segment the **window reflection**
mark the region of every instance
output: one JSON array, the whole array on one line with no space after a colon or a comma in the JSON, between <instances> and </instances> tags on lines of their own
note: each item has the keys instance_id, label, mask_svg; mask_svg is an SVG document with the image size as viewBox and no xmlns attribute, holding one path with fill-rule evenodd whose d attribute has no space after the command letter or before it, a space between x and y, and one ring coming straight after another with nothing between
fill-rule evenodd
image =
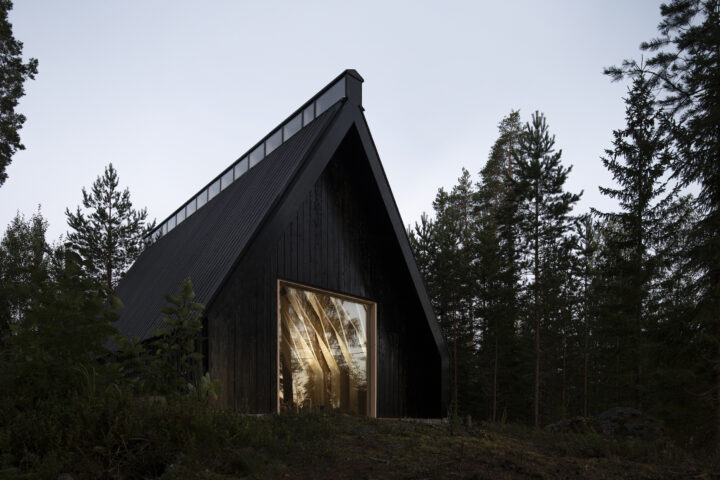
<instances>
[{"instance_id":1,"label":"window reflection","mask_svg":"<svg viewBox=\"0 0 720 480\"><path fill-rule=\"evenodd\" d=\"M285 142L302 128L302 123L301 114L298 114L286 124L283 128L283 138Z\"/></svg>"},{"instance_id":2,"label":"window reflection","mask_svg":"<svg viewBox=\"0 0 720 480\"><path fill-rule=\"evenodd\" d=\"M265 143L266 147L265 151L267 156L278 147L279 147L282 142L282 131L283 130L279 129L272 135L267 139Z\"/></svg>"},{"instance_id":3,"label":"window reflection","mask_svg":"<svg viewBox=\"0 0 720 480\"><path fill-rule=\"evenodd\" d=\"M207 190L205 190L197 196L197 208L199 208L206 204L208 200L207 194Z\"/></svg>"},{"instance_id":4,"label":"window reflection","mask_svg":"<svg viewBox=\"0 0 720 480\"><path fill-rule=\"evenodd\" d=\"M339 100L345 96L345 83L344 79L342 79L331 87L321 96L316 100L316 116L318 116Z\"/></svg>"},{"instance_id":5,"label":"window reflection","mask_svg":"<svg viewBox=\"0 0 720 480\"><path fill-rule=\"evenodd\" d=\"M280 296L280 326L279 339L280 345L279 394L281 410L297 410L304 408L320 407L363 415L369 414L368 401L368 321L371 306L327 294L281 285Z\"/></svg>"},{"instance_id":6,"label":"window reflection","mask_svg":"<svg viewBox=\"0 0 720 480\"><path fill-rule=\"evenodd\" d=\"M253 167L263 159L265 154L264 151L264 143L263 143L250 153L249 160L249 167Z\"/></svg>"},{"instance_id":7,"label":"window reflection","mask_svg":"<svg viewBox=\"0 0 720 480\"><path fill-rule=\"evenodd\" d=\"M189 216L193 214L195 212L196 208L196 199L193 199L188 203L186 208L187 214L187 216Z\"/></svg>"},{"instance_id":8,"label":"window reflection","mask_svg":"<svg viewBox=\"0 0 720 480\"><path fill-rule=\"evenodd\" d=\"M304 109L303 113L303 126L305 126L309 124L315 117L314 109L315 107L314 102Z\"/></svg>"},{"instance_id":9,"label":"window reflection","mask_svg":"<svg viewBox=\"0 0 720 480\"><path fill-rule=\"evenodd\" d=\"M221 178L221 189L223 190L229 186L233 181L233 169L231 169L225 173Z\"/></svg>"},{"instance_id":10,"label":"window reflection","mask_svg":"<svg viewBox=\"0 0 720 480\"><path fill-rule=\"evenodd\" d=\"M235 179L237 179L248 170L248 159L249 158L245 157L236 164L234 168L234 175Z\"/></svg>"},{"instance_id":11,"label":"window reflection","mask_svg":"<svg viewBox=\"0 0 720 480\"><path fill-rule=\"evenodd\" d=\"M209 200L215 197L220 191L220 181L219 179L214 182L210 186L208 190L208 198Z\"/></svg>"}]
</instances>

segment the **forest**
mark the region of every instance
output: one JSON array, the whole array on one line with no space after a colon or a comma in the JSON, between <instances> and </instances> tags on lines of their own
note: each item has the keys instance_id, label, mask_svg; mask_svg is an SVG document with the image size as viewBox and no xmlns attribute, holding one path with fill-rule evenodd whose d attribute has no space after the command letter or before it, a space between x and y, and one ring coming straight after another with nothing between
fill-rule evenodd
<instances>
[{"instance_id":1,"label":"forest","mask_svg":"<svg viewBox=\"0 0 720 480\"><path fill-rule=\"evenodd\" d=\"M582 193L568 191L564 185L571 170L545 116L537 111L524 121L516 110L499 121L497 138L484 165L474 176L464 168L453 188L437 190L432 211L407 231L451 355L452 412L489 420L541 426L573 416L592 416L614 406L630 406L661 419L678 435L699 448L720 439L720 63L720 8L717 2L676 1L662 7L663 18L658 37L643 44L644 61L627 60L604 71L613 80L626 79L625 123L613 131L613 141L599 160L613 176L612 184L599 186L602 194L617 202L618 210L577 213L574 208Z\"/></svg>"},{"instance_id":2,"label":"forest","mask_svg":"<svg viewBox=\"0 0 720 480\"><path fill-rule=\"evenodd\" d=\"M462 461L467 440L469 455L490 452L504 428L527 428L513 438L531 439L538 451L583 452L588 458L630 455L663 455L669 463L678 458L672 448L609 443L592 436L568 440L542 436L541 428L562 420L593 417L613 407L632 407L661 421L669 437L684 449L717 458L720 447L720 0L674 0L662 6L658 36L642 44L640 58L604 68L609 81L625 81L625 125L618 125L605 152L598 158L614 181L599 189L618 206L614 211L576 211L582 192L567 191L566 181L572 169L544 114L511 111L498 122L497 138L484 165L462 170L454 187L438 189L431 214L425 214L406 231L450 354L450 429L438 449ZM82 472L78 478L184 478L185 472L221 471L247 475L293 461L303 469L306 447L324 435L363 440L388 431L400 446L432 441L437 431L329 420L322 415L292 420L277 415L261 421L211 407L213 398L223 386L201 371L202 305L195 303L190 279L168 294L163 327L149 343L119 336L112 324L122 306L112 291L146 245L145 237L154 227L145 209L133 209L129 190L120 188L118 173L111 164L81 196L81 206L65 210L69 233L58 243L46 239L48 225L40 210L28 217L19 212L0 238L0 478L57 478L63 472ZM16 110L26 82L38 74L38 60L22 58L22 43L14 39L8 17L11 1L0 1L0 186L10 179L5 170L22 146L19 132L26 118ZM467 417L488 430L460 438L455 427ZM321 454L341 464L348 454L323 443ZM410 466L417 463L409 447L397 447ZM391 460L362 457L388 466Z\"/></svg>"}]
</instances>

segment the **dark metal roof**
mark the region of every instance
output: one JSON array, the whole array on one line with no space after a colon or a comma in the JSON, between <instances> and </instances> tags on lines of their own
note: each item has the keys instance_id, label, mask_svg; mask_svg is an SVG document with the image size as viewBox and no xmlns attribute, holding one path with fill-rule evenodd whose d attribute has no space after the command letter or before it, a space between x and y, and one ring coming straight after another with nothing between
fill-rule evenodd
<instances>
[{"instance_id":1,"label":"dark metal roof","mask_svg":"<svg viewBox=\"0 0 720 480\"><path fill-rule=\"evenodd\" d=\"M184 279L190 277L193 282L197 302L208 304L262 222L288 186L298 169L327 129L344 102L339 102L267 156L263 161L233 183L205 206L146 249L123 278L115 292L125 305L115 326L124 334L142 339L151 338L162 323L161 309L166 305L165 294L176 294Z\"/></svg>"}]
</instances>

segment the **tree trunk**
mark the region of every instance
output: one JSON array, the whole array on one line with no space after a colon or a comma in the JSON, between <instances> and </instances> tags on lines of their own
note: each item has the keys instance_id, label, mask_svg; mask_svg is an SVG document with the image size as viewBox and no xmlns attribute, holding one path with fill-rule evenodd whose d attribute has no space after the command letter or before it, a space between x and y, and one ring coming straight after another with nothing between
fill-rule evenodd
<instances>
[{"instance_id":1,"label":"tree trunk","mask_svg":"<svg viewBox=\"0 0 720 480\"><path fill-rule=\"evenodd\" d=\"M540 357L540 326L539 303L539 211L539 202L536 184L535 209L534 256L534 297L535 303L534 307L535 313L535 350L536 355L535 362L534 408L534 423L536 428L540 427L539 410Z\"/></svg>"},{"instance_id":2,"label":"tree trunk","mask_svg":"<svg viewBox=\"0 0 720 480\"><path fill-rule=\"evenodd\" d=\"M616 336L616 359L615 392L616 402L619 402L620 398L620 341L619 336Z\"/></svg>"},{"instance_id":3,"label":"tree trunk","mask_svg":"<svg viewBox=\"0 0 720 480\"><path fill-rule=\"evenodd\" d=\"M588 349L588 335L587 326L586 324L584 335L584 375L583 398L583 416L586 417L588 416L588 362L589 358Z\"/></svg>"},{"instance_id":4,"label":"tree trunk","mask_svg":"<svg viewBox=\"0 0 720 480\"><path fill-rule=\"evenodd\" d=\"M457 351L457 310L453 314L453 352L454 374L454 380L453 403L453 416L458 416L458 374Z\"/></svg>"},{"instance_id":5,"label":"tree trunk","mask_svg":"<svg viewBox=\"0 0 720 480\"><path fill-rule=\"evenodd\" d=\"M642 333L641 320L642 310L640 306L636 306L637 313L636 314L635 337L633 352L633 357L635 365L635 389L635 400L636 408L642 411L643 408L641 390L641 354L640 350L641 346L641 337Z\"/></svg>"},{"instance_id":6,"label":"tree trunk","mask_svg":"<svg viewBox=\"0 0 720 480\"><path fill-rule=\"evenodd\" d=\"M495 340L495 355L494 364L493 387L493 396L492 417L492 421L495 422L497 421L497 415L496 417L497 409L497 383L498 361L498 332L497 328L498 322L496 317Z\"/></svg>"},{"instance_id":7,"label":"tree trunk","mask_svg":"<svg viewBox=\"0 0 720 480\"><path fill-rule=\"evenodd\" d=\"M716 445L716 452L719 458L720 456L720 366L716 366ZM716 311L715 317L717 324L716 326L717 330L716 336L717 346L717 359L720 360L720 280L716 284Z\"/></svg>"},{"instance_id":8,"label":"tree trunk","mask_svg":"<svg viewBox=\"0 0 720 480\"><path fill-rule=\"evenodd\" d=\"M562 396L561 394L562 402L562 418L565 419L566 417L566 407L567 403L566 398L566 332L565 325L563 319L562 334Z\"/></svg>"},{"instance_id":9,"label":"tree trunk","mask_svg":"<svg viewBox=\"0 0 720 480\"><path fill-rule=\"evenodd\" d=\"M587 277L584 281L584 303L583 307L584 313L584 350L583 352L584 362L583 409L583 416L588 418L588 341L589 327L588 304Z\"/></svg>"}]
</instances>

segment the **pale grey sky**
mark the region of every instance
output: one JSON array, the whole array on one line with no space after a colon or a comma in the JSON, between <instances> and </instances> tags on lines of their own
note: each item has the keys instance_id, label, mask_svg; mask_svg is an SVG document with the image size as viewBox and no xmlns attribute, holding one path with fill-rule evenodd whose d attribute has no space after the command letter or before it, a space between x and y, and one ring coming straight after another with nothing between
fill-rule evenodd
<instances>
[{"instance_id":1,"label":"pale grey sky","mask_svg":"<svg viewBox=\"0 0 720 480\"><path fill-rule=\"evenodd\" d=\"M160 221L345 68L356 68L365 78L363 97L367 118L405 224L414 223L423 211L430 211L438 186L452 187L463 166L478 174L497 135L497 122L512 109L520 109L524 121L536 110L544 112L566 163L575 165L568 182L569 190L586 192L577 210L612 207L596 190L611 181L598 159L611 142L613 129L624 127L623 84L612 84L601 69L629 57L639 58L638 44L656 35L660 1L639 0L585 1L424 2L336 1L277 2L134 0L121 2L21 0L10 15L16 38L24 42L24 54L39 59L39 76L29 84L20 108L28 120L20 134L27 149L17 154L8 170L9 179L0 189L0 226L3 230L18 210L30 216L39 203L50 224L50 240L67 231L64 209L81 203L81 186L89 187L110 161L118 169L122 187L129 187L134 205L147 207L151 217Z\"/></svg>"}]
</instances>

